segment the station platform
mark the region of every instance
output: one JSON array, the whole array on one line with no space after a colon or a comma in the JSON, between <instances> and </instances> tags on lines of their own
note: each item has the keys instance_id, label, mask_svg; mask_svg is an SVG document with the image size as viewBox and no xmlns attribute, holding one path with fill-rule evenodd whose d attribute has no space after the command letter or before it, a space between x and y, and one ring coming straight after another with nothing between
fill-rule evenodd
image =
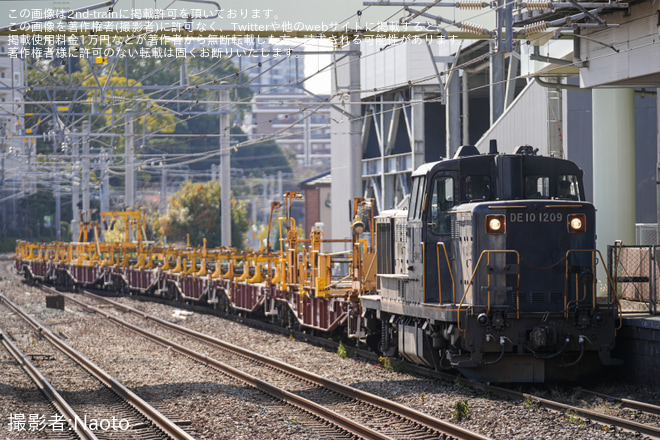
<instances>
[{"instance_id":1,"label":"station platform","mask_svg":"<svg viewBox=\"0 0 660 440\"><path fill-rule=\"evenodd\" d=\"M618 331L615 349L612 356L625 361L619 369L617 376L629 382L636 384L660 387L660 315L651 315L647 313L640 313L636 314L624 314L622 328Z\"/></svg>"}]
</instances>

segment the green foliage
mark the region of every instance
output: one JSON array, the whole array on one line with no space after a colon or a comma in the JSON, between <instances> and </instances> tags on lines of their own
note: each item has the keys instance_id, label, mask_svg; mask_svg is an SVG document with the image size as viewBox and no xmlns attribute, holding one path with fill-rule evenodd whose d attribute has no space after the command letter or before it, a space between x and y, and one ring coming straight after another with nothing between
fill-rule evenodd
<instances>
[{"instance_id":1,"label":"green foliage","mask_svg":"<svg viewBox=\"0 0 660 440\"><path fill-rule=\"evenodd\" d=\"M460 390L465 388L465 386L459 377L456 377L453 382L453 387Z\"/></svg>"},{"instance_id":2,"label":"green foliage","mask_svg":"<svg viewBox=\"0 0 660 440\"><path fill-rule=\"evenodd\" d=\"M0 253L5 253L14 252L16 247L16 238L14 238L0 237Z\"/></svg>"},{"instance_id":3,"label":"green foliage","mask_svg":"<svg viewBox=\"0 0 660 440\"><path fill-rule=\"evenodd\" d=\"M343 359L346 359L350 357L350 355L343 343L343 342L340 341L337 352L338 356Z\"/></svg>"},{"instance_id":4,"label":"green foliage","mask_svg":"<svg viewBox=\"0 0 660 440\"><path fill-rule=\"evenodd\" d=\"M523 407L529 409L533 409L531 410L537 411L541 408L541 404L536 399L535 401L532 397L528 396L523 404Z\"/></svg>"},{"instance_id":5,"label":"green foliage","mask_svg":"<svg viewBox=\"0 0 660 440\"><path fill-rule=\"evenodd\" d=\"M52 192L48 191L43 188L39 188L36 192L22 199L19 204L19 218L24 220L18 225L18 230L7 236L15 236L32 241L52 241L56 239L56 228L54 224L55 207L55 198ZM72 212L70 203L65 205L63 196L61 207L61 219L72 219ZM70 237L70 227L68 222L62 221L60 225L62 229L62 240L68 240Z\"/></svg>"},{"instance_id":6,"label":"green foliage","mask_svg":"<svg viewBox=\"0 0 660 440\"><path fill-rule=\"evenodd\" d=\"M211 181L204 183L195 183L188 181L182 184L179 190L170 199L167 216L156 219L159 224L160 228L154 227L154 231L159 229L161 236L166 236L170 242L186 242L186 235L190 234L190 246L201 246L205 237L207 241L207 247L217 247L221 245L221 218L220 207L221 189L219 181ZM232 245L242 250L244 234L248 229L245 205L232 198L231 226L232 232Z\"/></svg>"},{"instance_id":7,"label":"green foliage","mask_svg":"<svg viewBox=\"0 0 660 440\"><path fill-rule=\"evenodd\" d=\"M404 372L406 368L405 362L400 359L391 357L386 357L380 356L379 360L386 371L395 372Z\"/></svg>"},{"instance_id":8,"label":"green foliage","mask_svg":"<svg viewBox=\"0 0 660 440\"><path fill-rule=\"evenodd\" d=\"M464 400L457 400L454 404L454 412L452 416L452 419L459 422L469 418L470 413L468 399Z\"/></svg>"},{"instance_id":9,"label":"green foliage","mask_svg":"<svg viewBox=\"0 0 660 440\"><path fill-rule=\"evenodd\" d=\"M283 151L275 142L271 140L243 147L232 153L231 160L232 164L232 168L241 168L247 175L255 175L272 174L281 171L284 173L292 173L292 168L290 163Z\"/></svg>"},{"instance_id":10,"label":"green foliage","mask_svg":"<svg viewBox=\"0 0 660 440\"><path fill-rule=\"evenodd\" d=\"M574 410L570 409L566 411L564 418L569 421L573 423L575 423L579 425L582 425L586 422L581 418L580 418Z\"/></svg>"}]
</instances>

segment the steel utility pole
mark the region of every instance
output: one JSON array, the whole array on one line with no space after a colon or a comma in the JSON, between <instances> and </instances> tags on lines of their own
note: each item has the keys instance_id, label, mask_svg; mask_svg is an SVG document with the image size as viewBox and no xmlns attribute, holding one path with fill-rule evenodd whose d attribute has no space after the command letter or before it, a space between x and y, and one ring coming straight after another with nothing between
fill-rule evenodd
<instances>
[{"instance_id":1,"label":"steel utility pole","mask_svg":"<svg viewBox=\"0 0 660 440\"><path fill-rule=\"evenodd\" d=\"M220 163L221 185L221 243L222 247L231 246L231 206L230 195L231 191L230 172L231 167L230 160L230 130L229 123L230 119L229 90L228 86L223 84L220 90L220 105L221 111L220 115L219 132Z\"/></svg>"},{"instance_id":2,"label":"steel utility pole","mask_svg":"<svg viewBox=\"0 0 660 440\"><path fill-rule=\"evenodd\" d=\"M79 196L79 185L80 185L78 173L79 142L80 138L76 138L75 142L73 142L72 151L72 218L71 225L72 241L77 241L79 236L79 219L80 219L78 206Z\"/></svg>"},{"instance_id":3,"label":"steel utility pole","mask_svg":"<svg viewBox=\"0 0 660 440\"><path fill-rule=\"evenodd\" d=\"M130 209L134 209L135 199L134 166L134 161L133 116L128 114L126 115L125 136L125 205Z\"/></svg>"},{"instance_id":4,"label":"steel utility pole","mask_svg":"<svg viewBox=\"0 0 660 440\"><path fill-rule=\"evenodd\" d=\"M54 165L55 196L56 207L55 208L55 215L54 224L56 232L56 241L61 241L61 199L60 190L59 167L59 161L57 155L58 146L57 139L57 134L53 129L53 157L55 162Z\"/></svg>"},{"instance_id":5,"label":"steel utility pole","mask_svg":"<svg viewBox=\"0 0 660 440\"><path fill-rule=\"evenodd\" d=\"M161 214L167 214L167 170L165 162L165 157L164 155L160 163L161 167L161 188L159 204L159 210Z\"/></svg>"},{"instance_id":6,"label":"steel utility pole","mask_svg":"<svg viewBox=\"0 0 660 440\"><path fill-rule=\"evenodd\" d=\"M101 212L106 212L110 210L110 194L109 171L109 158L105 150L101 155L102 165L103 167L101 199L100 204Z\"/></svg>"},{"instance_id":7,"label":"steel utility pole","mask_svg":"<svg viewBox=\"0 0 660 440\"><path fill-rule=\"evenodd\" d=\"M90 203L90 125L88 120L83 121L83 146L82 169L82 184L83 198L82 203L83 215L87 217L83 220L87 222L91 220L89 217Z\"/></svg>"}]
</instances>

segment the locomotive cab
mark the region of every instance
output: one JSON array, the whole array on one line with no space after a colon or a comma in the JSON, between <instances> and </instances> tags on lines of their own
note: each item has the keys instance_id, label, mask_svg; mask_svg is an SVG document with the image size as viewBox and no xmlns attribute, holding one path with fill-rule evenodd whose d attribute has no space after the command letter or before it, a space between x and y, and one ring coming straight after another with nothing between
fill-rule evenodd
<instances>
[{"instance_id":1,"label":"locomotive cab","mask_svg":"<svg viewBox=\"0 0 660 440\"><path fill-rule=\"evenodd\" d=\"M595 250L595 211L592 204L585 201L581 170L569 160L537 156L531 147L522 147L514 154L481 154L473 147L462 147L453 159L423 165L413 173L413 187L408 211L386 211L377 218L377 247L379 294L362 298L363 305L372 317L381 322L376 345L379 351L387 355L397 352L409 361L437 368L456 368L472 379L496 382L536 382L573 379L590 374L601 365L617 364L609 355L614 345L616 309L611 298L599 296L595 278L598 256Z\"/></svg>"}]
</instances>

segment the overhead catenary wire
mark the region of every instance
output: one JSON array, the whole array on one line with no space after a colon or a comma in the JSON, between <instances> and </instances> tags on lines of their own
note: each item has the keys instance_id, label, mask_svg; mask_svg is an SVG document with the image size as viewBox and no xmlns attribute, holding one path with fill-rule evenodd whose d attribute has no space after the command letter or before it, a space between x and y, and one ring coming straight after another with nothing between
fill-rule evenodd
<instances>
[{"instance_id":1,"label":"overhead catenary wire","mask_svg":"<svg viewBox=\"0 0 660 440\"><path fill-rule=\"evenodd\" d=\"M404 87L407 85L405 84L398 84L400 85L389 86L380 90L368 90L370 93L379 91L390 90L393 88L400 87ZM233 147L235 148L241 148L252 144L256 142L254 140L248 140L250 141L243 142L238 144ZM421 78L417 80L411 81L410 80L407 84L408 86L416 84L427 80L431 78L429 77L424 77L426 78ZM271 136L273 137L259 139L257 142L260 142L264 140L274 139L278 139L280 137L276 136ZM215 110L215 111L219 111L223 108L222 106L215 109L210 109L206 114L211 113ZM359 91L341 92L344 93L362 93L366 91L364 90L357 90ZM332 94L329 100L333 98L337 97L337 93L333 95ZM461 68L465 65L460 65L462 66L458 66L455 68ZM446 72L441 72L444 74L449 73L449 71L444 71ZM425 102L429 102L432 100L427 100L429 101L422 101ZM249 69L249 68L245 69L243 70L245 71ZM214 152L210 154L215 154L215 152ZM238 104L243 104L239 102ZM236 105L236 103L233 104ZM121 127L121 125L118 126ZM230 76L232 75L227 75ZM281 87L283 86L278 86ZM243 103L246 104L248 103ZM117 126L116 124L115 127ZM329 124L328 127L330 126ZM153 134L155 133L150 133ZM204 159L199 159L202 160Z\"/></svg>"}]
</instances>

